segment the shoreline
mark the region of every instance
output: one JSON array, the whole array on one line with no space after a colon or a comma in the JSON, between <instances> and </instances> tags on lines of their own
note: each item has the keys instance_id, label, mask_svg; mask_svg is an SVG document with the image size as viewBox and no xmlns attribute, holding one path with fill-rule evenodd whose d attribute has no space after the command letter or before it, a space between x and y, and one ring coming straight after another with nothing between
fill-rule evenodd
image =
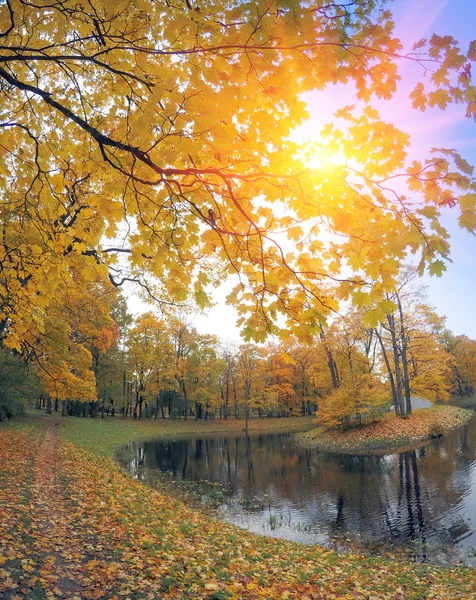
<instances>
[{"instance_id":1,"label":"shoreline","mask_svg":"<svg viewBox=\"0 0 476 600\"><path fill-rule=\"evenodd\" d=\"M473 417L474 412L455 406L436 406L432 408L415 410L408 419L403 419L393 414L389 415L380 421L357 429L351 429L344 432L337 430L326 430L321 427L317 427L307 432L295 434L296 443L301 447L317 449L333 453L362 456L373 455L380 456L408 451L424 446L431 441L463 426Z\"/></svg>"},{"instance_id":2,"label":"shoreline","mask_svg":"<svg viewBox=\"0 0 476 600\"><path fill-rule=\"evenodd\" d=\"M0 488L5 509L0 518L0 526L9 534L1 537L4 547L0 594L11 599L18 589L29 598L39 596L105 598L123 597L198 598L216 600L276 598L341 598L360 597L393 600L398 596L415 599L444 597L453 600L473 597L476 586L476 570L463 565L439 566L415 562L387 553L375 557L358 548L344 552L256 535L215 519L205 509L197 510L160 489L154 490L125 474L113 459L113 448L138 433L133 423L121 425L74 419L65 424L59 419L29 419L1 428L0 457L7 468L0 473Z\"/></svg>"}]
</instances>

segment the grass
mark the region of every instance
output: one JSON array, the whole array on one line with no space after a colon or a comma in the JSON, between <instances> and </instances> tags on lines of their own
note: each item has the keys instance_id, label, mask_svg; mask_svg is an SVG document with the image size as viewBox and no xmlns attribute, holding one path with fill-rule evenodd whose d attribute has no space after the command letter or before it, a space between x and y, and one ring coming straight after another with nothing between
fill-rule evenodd
<instances>
[{"instance_id":1,"label":"grass","mask_svg":"<svg viewBox=\"0 0 476 600\"><path fill-rule=\"evenodd\" d=\"M472 409L476 409L476 394L474 395L464 397L456 398L451 401L453 405L455 405L464 408Z\"/></svg>"},{"instance_id":2,"label":"grass","mask_svg":"<svg viewBox=\"0 0 476 600\"><path fill-rule=\"evenodd\" d=\"M326 451L347 454L360 455L393 453L399 450L404 450L421 445L437 436L443 435L452 430L461 427L473 416L473 412L454 406L436 406L430 409L416 410L406 419L402 419L393 414L388 415L380 421L363 427L349 430L343 432L338 430L328 430L322 427L318 427L297 436L298 442L305 447L316 447Z\"/></svg>"},{"instance_id":3,"label":"grass","mask_svg":"<svg viewBox=\"0 0 476 600\"><path fill-rule=\"evenodd\" d=\"M235 418L200 421L178 419L174 420L162 419L153 420L145 419L138 421L119 417L99 418L81 418L71 417L65 418L55 415L48 417L40 416L36 418L54 421L60 429L63 436L74 444L93 450L96 455L113 458L118 448L133 441L141 441L164 436L174 436L186 434L208 434L238 431L244 431L244 420ZM297 428L312 428L314 421L314 416L306 417L274 418L254 418L249 421L249 431L253 432Z\"/></svg>"},{"instance_id":4,"label":"grass","mask_svg":"<svg viewBox=\"0 0 476 600\"><path fill-rule=\"evenodd\" d=\"M456 600L476 597L476 573L474 569L456 566L447 568L418 564L389 555L374 558L356 550L343 554L317 546L310 546L255 535L214 519L158 489L153 491L127 476L112 459L117 447L139 437L184 433L223 431L224 423L196 424L77 419L35 417L15 424L0 427L0 464L5 465L0 477L0 596L4 600L38 598L166 600L191 598L213 600L269 599L354 600ZM280 423L265 420L253 422L252 428L280 428L291 422L284 419ZM53 525L48 529L44 511L49 511ZM229 426L239 429L241 424L229 420ZM75 591L67 592L72 580ZM48 493L48 486L54 486L53 493ZM293 424L303 424L298 418Z\"/></svg>"}]
</instances>

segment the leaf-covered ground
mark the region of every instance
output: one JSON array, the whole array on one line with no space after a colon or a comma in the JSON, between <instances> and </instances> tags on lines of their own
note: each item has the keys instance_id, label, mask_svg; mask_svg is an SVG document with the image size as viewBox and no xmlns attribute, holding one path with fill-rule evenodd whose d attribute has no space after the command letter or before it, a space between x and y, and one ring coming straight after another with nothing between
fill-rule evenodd
<instances>
[{"instance_id":1,"label":"leaf-covered ground","mask_svg":"<svg viewBox=\"0 0 476 600\"><path fill-rule=\"evenodd\" d=\"M376 453L383 454L391 450L404 449L414 446L429 440L436 435L443 435L449 431L460 427L473 416L472 412L453 406L438 406L428 409L416 410L406 419L399 418L392 413L379 422L343 432L338 430L329 430L319 427L298 436L299 443L308 447L318 447L323 450L351 454L369 454Z\"/></svg>"},{"instance_id":2,"label":"leaf-covered ground","mask_svg":"<svg viewBox=\"0 0 476 600\"><path fill-rule=\"evenodd\" d=\"M257 536L215 520L171 497L143 486L122 472L103 445L103 457L94 452L95 440L102 446L97 431L98 423L85 420L69 420L64 428L62 421L44 419L19 427L0 427L0 597L5 600L57 598L82 599L140 599L195 598L217 600L229 598L326 600L337 599L401 600L412 599L470 599L476 597L476 571L469 568L441 568L415 564L390 557L377 558L355 553L341 554L315 546L308 546ZM103 424L103 429L109 429L108 446L113 449L114 427L126 432L126 426ZM83 433L84 446L68 440L77 437L78 431Z\"/></svg>"}]
</instances>

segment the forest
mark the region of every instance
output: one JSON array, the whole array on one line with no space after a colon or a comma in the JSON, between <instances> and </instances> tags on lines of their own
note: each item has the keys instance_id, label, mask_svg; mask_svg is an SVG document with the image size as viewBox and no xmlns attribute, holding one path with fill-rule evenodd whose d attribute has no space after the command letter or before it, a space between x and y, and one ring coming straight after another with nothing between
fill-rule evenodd
<instances>
[{"instance_id":1,"label":"forest","mask_svg":"<svg viewBox=\"0 0 476 600\"><path fill-rule=\"evenodd\" d=\"M66 338L53 334L60 332L58 319L48 339L50 346L41 349L40 361L25 365L17 354L3 348L3 395L0 413L4 419L21 413L27 402L47 412L59 411L64 415L96 417L214 419L308 415L317 413L317 422L327 427L345 429L380 420L393 406L399 416L411 414L411 396L418 396L439 403L474 394L476 387L476 342L463 335L455 335L445 327L445 319L432 309L414 270L408 268L395 291L388 295L388 304L396 307L376 329L365 324L365 311L350 306L306 342L292 336L284 340L275 339L263 344L225 342L212 335L199 334L193 326L193 313L176 310L160 316L152 312L141 314L135 319L129 314L125 298L114 291L108 296L110 305L98 297L93 321L90 312L82 314L79 302L67 314L80 325L76 334L92 357L92 366L82 376L82 388L66 377L75 368L60 354Z\"/></svg>"}]
</instances>

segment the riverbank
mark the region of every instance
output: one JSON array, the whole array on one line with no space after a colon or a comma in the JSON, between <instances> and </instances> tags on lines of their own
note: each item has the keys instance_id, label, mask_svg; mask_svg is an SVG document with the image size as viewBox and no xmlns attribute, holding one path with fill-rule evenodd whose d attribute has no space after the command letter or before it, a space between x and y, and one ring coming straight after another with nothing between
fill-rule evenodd
<instances>
[{"instance_id":1,"label":"riverbank","mask_svg":"<svg viewBox=\"0 0 476 600\"><path fill-rule=\"evenodd\" d=\"M309 546L258 536L217 521L159 490L152 490L127 476L113 460L114 448L136 433L137 423L102 425L108 436L100 436L100 421L62 418L30 419L0 427L0 596L6 600L58 598L81 599L204 599L213 600L254 599L335 599L426 600L472 598L476 593L476 570L463 567L441 568L401 560L389 555L379 558L356 552L342 554L316 546Z\"/></svg>"},{"instance_id":2,"label":"riverbank","mask_svg":"<svg viewBox=\"0 0 476 600\"><path fill-rule=\"evenodd\" d=\"M342 432L338 430L327 430L321 427L315 428L307 432L296 435L297 442L304 447L317 448L330 452L355 455L388 454L414 448L460 427L470 420L474 413L470 411L454 406L436 406L432 408L414 411L407 419L400 418L393 414L389 414L381 421L363 427Z\"/></svg>"},{"instance_id":3,"label":"riverbank","mask_svg":"<svg viewBox=\"0 0 476 600\"><path fill-rule=\"evenodd\" d=\"M466 408L474 410L476 409L476 395L473 395L469 396L457 397L451 401L452 403L453 404L462 408Z\"/></svg>"},{"instance_id":4,"label":"riverbank","mask_svg":"<svg viewBox=\"0 0 476 600\"><path fill-rule=\"evenodd\" d=\"M245 420L237 418L204 420L185 419L145 419L139 420L123 419L119 416L104 418L86 418L72 417L64 418L54 415L50 417L44 416L38 412L35 419L46 420L51 419L58 423L68 439L77 445L92 448L97 455L112 457L119 448L133 441L143 441L156 438L192 434L211 434L225 432L240 432L244 430ZM315 416L283 418L253 418L249 420L248 425L249 432L288 430L299 430L310 429L314 426Z\"/></svg>"}]
</instances>

